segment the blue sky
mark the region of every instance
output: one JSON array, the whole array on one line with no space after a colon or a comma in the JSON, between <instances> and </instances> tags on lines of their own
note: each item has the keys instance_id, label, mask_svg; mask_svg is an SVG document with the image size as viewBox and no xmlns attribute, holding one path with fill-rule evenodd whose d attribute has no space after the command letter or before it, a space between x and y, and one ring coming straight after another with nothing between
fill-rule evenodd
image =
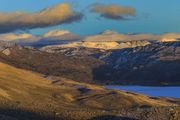
<instances>
[{"instance_id":1,"label":"blue sky","mask_svg":"<svg viewBox=\"0 0 180 120\"><path fill-rule=\"evenodd\" d=\"M176 32L180 32L180 1L178 0L1 0L0 3L0 11L3 12L25 11L28 12L35 12L47 7L55 5L59 3L66 2L71 2L75 10L79 11L83 11L85 15L84 19L79 22L75 22L71 24L65 24L52 27L33 29L29 31L35 34L40 34L48 31L52 29L67 29L75 33L80 34L93 34L101 32L105 30L109 29L117 31L121 33L153 33ZM137 15L133 19L127 20L113 20L99 17L97 14L91 13L87 10L87 7L94 3L117 4L123 6L130 6L136 9Z\"/></svg>"}]
</instances>

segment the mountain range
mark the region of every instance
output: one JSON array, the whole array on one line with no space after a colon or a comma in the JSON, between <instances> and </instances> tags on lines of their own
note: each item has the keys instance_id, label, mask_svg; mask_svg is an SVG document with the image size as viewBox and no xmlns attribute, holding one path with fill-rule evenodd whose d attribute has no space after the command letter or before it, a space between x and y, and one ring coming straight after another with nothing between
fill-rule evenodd
<instances>
[{"instance_id":1,"label":"mountain range","mask_svg":"<svg viewBox=\"0 0 180 120\"><path fill-rule=\"evenodd\" d=\"M42 35L37 36L29 34L0 34L0 49L0 119L5 120L30 120L67 120L99 120L172 120L178 120L180 116L180 101L178 98L162 97L154 97L129 91L107 89L104 85L130 85L153 86L180 86L180 80L179 74L180 68L180 45L178 33L169 33L160 35L146 34L122 34L112 31L106 31L97 35L82 36L74 34L65 30L61 31L55 30Z\"/></svg>"},{"instance_id":2,"label":"mountain range","mask_svg":"<svg viewBox=\"0 0 180 120\"><path fill-rule=\"evenodd\" d=\"M142 33L134 34L128 33L130 34L122 34L111 30L107 30L103 32L96 35L90 35L84 36L75 34L67 30L54 30L50 31L41 35L34 35L27 33L23 33L17 34L13 33L1 34L0 35L1 40L8 41L9 41L23 45L29 46L41 47L49 45L54 45L72 42L74 43L66 47L75 47L82 46L86 47L97 48L99 47L103 49L114 49L119 48L118 44L122 42L135 41L147 41L162 42L179 41L180 35L179 33L174 33L154 34L148 34ZM106 47L103 48L103 44L105 47L107 44L107 42L112 44L110 46ZM100 46L97 45L102 45L102 47ZM121 44L120 47L122 46Z\"/></svg>"},{"instance_id":3,"label":"mountain range","mask_svg":"<svg viewBox=\"0 0 180 120\"><path fill-rule=\"evenodd\" d=\"M104 84L111 84L134 85L161 86L176 86L180 85L179 76L178 74L180 70L180 49L179 34L175 33L171 33L160 35L155 35L154 38L158 36L166 36L156 40L150 40L154 36L145 34L146 38L141 39L144 34L129 34L125 36L137 36L132 40L118 40L113 36L122 36L118 33L113 31L106 31L98 35L85 37L78 41L64 40L57 40L60 41L69 41L65 43L63 42L56 45L49 45L40 47L39 42L36 41L37 45L27 46L18 45L14 40L7 42L1 42L1 49L0 60L20 68L31 70L44 74L51 75L60 76L82 82ZM45 37L52 38L52 36L60 38L65 35L69 36L70 32L65 30L63 31L54 30L46 33L43 41L45 40ZM111 36L117 40L103 40L108 36L107 39ZM94 36L95 37L99 38L99 41L93 41ZM141 40L134 40L137 38ZM49 41L53 41L51 38ZM162 40L166 39L166 41Z\"/></svg>"}]
</instances>

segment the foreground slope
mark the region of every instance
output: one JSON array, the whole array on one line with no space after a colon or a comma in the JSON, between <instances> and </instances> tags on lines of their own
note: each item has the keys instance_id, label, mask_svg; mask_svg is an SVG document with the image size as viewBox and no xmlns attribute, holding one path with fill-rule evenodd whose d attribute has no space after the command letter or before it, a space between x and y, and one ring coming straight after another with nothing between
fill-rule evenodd
<instances>
[{"instance_id":1,"label":"foreground slope","mask_svg":"<svg viewBox=\"0 0 180 120\"><path fill-rule=\"evenodd\" d=\"M72 120L78 120L82 119L87 120L114 118L121 120L138 119L144 120L150 117L154 120L162 119L167 120L171 119L171 118L175 119L179 117L179 99L151 97L135 93L121 91L107 90L102 87L93 85L75 82L63 78L50 76L46 77L40 74L35 73L28 71L16 68L0 62L0 118L6 120L46 120L65 120L63 119ZM156 113L157 110L160 113Z\"/></svg>"}]
</instances>

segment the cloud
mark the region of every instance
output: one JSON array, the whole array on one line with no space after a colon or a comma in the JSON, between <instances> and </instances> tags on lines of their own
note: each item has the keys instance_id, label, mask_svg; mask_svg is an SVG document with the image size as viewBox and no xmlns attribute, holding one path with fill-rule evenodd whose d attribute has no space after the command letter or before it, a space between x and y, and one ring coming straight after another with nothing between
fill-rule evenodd
<instances>
[{"instance_id":1,"label":"cloud","mask_svg":"<svg viewBox=\"0 0 180 120\"><path fill-rule=\"evenodd\" d=\"M0 33L12 32L18 30L25 30L35 28L40 28L57 25L67 23L72 23L72 22L81 20L83 16L81 13L73 11L70 4L66 3L62 3L55 6L44 9L38 12L32 13L20 12L8 13L0 12Z\"/></svg>"},{"instance_id":2,"label":"cloud","mask_svg":"<svg viewBox=\"0 0 180 120\"><path fill-rule=\"evenodd\" d=\"M119 20L126 19L127 16L135 16L136 14L136 10L134 8L130 7L125 7L114 4L109 5L101 4L97 3L99 4L95 4L91 6L91 12L98 13L103 17L106 18L110 19Z\"/></svg>"}]
</instances>

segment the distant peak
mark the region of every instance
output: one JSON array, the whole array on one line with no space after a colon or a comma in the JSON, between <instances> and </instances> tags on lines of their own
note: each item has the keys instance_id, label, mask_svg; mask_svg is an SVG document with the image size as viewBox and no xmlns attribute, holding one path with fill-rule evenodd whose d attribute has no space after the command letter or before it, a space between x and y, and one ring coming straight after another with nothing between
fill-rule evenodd
<instances>
[{"instance_id":1,"label":"distant peak","mask_svg":"<svg viewBox=\"0 0 180 120\"><path fill-rule=\"evenodd\" d=\"M5 34L0 34L0 36L1 40L10 41L20 39L26 39L31 38L34 36L31 34L25 33L21 34L9 33Z\"/></svg>"},{"instance_id":2,"label":"distant peak","mask_svg":"<svg viewBox=\"0 0 180 120\"><path fill-rule=\"evenodd\" d=\"M34 36L32 34L24 33L22 34L15 34L18 36L24 38L29 38Z\"/></svg>"},{"instance_id":3,"label":"distant peak","mask_svg":"<svg viewBox=\"0 0 180 120\"><path fill-rule=\"evenodd\" d=\"M111 34L118 34L118 32L111 30L107 30L102 33L103 34L108 34L106 35Z\"/></svg>"},{"instance_id":4,"label":"distant peak","mask_svg":"<svg viewBox=\"0 0 180 120\"><path fill-rule=\"evenodd\" d=\"M71 33L70 31L66 30L52 30L44 34L44 37L47 37L58 36Z\"/></svg>"}]
</instances>

